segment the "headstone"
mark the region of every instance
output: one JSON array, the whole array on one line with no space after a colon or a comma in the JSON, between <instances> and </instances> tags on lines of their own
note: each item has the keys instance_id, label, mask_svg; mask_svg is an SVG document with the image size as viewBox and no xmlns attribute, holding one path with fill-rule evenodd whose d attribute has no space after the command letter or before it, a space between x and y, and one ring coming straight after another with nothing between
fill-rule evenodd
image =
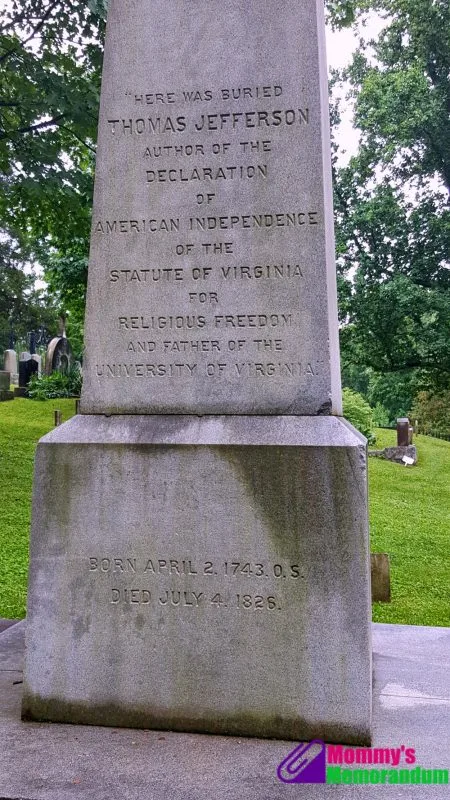
<instances>
[{"instance_id":1,"label":"headstone","mask_svg":"<svg viewBox=\"0 0 450 800\"><path fill-rule=\"evenodd\" d=\"M285 738L370 743L371 719L370 566L368 542L365 439L342 419L340 394L323 9L320 0L283 3L244 4L234 0L204 0L192 7L176 0L169 6L142 0L110 3L102 90L87 309L82 414L55 429L38 444L34 492L27 659L22 716L33 719Z\"/></svg>"},{"instance_id":2,"label":"headstone","mask_svg":"<svg viewBox=\"0 0 450 800\"><path fill-rule=\"evenodd\" d=\"M6 401L14 399L14 393L10 389L10 381L11 377L9 372L5 371L0 371L0 402Z\"/></svg>"},{"instance_id":3,"label":"headstone","mask_svg":"<svg viewBox=\"0 0 450 800\"><path fill-rule=\"evenodd\" d=\"M412 443L412 429L408 418L397 418L397 447L406 447Z\"/></svg>"},{"instance_id":4,"label":"headstone","mask_svg":"<svg viewBox=\"0 0 450 800\"><path fill-rule=\"evenodd\" d=\"M47 349L45 364L45 371L47 375L49 375L56 371L63 373L67 373L73 365L73 356L71 347L68 339L64 336L59 336L53 338L50 342Z\"/></svg>"},{"instance_id":5,"label":"headstone","mask_svg":"<svg viewBox=\"0 0 450 800\"><path fill-rule=\"evenodd\" d=\"M30 358L26 360L19 360L19 388L26 389L28 386L31 376L38 373L38 363L30 355Z\"/></svg>"},{"instance_id":6,"label":"headstone","mask_svg":"<svg viewBox=\"0 0 450 800\"><path fill-rule=\"evenodd\" d=\"M7 371L2 370L4 371L0 371L0 390L9 390L10 388L10 373Z\"/></svg>"},{"instance_id":7,"label":"headstone","mask_svg":"<svg viewBox=\"0 0 450 800\"><path fill-rule=\"evenodd\" d=\"M11 377L11 382L14 382L14 377L18 375L18 368L17 355L15 349L9 349L4 352L4 370L10 373Z\"/></svg>"}]
</instances>

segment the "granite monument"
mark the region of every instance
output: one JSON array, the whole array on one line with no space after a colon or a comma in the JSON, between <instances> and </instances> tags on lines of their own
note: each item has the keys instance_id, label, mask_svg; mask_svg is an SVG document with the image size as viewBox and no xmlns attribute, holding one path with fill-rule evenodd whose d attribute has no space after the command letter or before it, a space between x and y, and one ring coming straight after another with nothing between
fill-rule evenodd
<instances>
[{"instance_id":1,"label":"granite monument","mask_svg":"<svg viewBox=\"0 0 450 800\"><path fill-rule=\"evenodd\" d=\"M38 446L34 489L27 650L23 718L294 739L316 738L362 744L371 741L370 565L368 541L365 439L342 419L340 386L323 9L320 0L250 3L237 0L111 1L109 13L102 89L90 259L81 414L43 438Z\"/></svg>"}]
</instances>

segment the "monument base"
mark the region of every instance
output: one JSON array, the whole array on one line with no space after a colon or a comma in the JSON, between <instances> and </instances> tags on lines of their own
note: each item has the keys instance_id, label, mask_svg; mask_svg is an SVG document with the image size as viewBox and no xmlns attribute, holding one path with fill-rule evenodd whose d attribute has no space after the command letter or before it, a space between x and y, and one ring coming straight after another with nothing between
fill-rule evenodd
<instances>
[{"instance_id":1,"label":"monument base","mask_svg":"<svg viewBox=\"0 0 450 800\"><path fill-rule=\"evenodd\" d=\"M78 416L45 436L38 445L35 475L23 715L25 719L305 740L315 738L354 744L370 744L371 726L370 574L367 519L365 439L340 417L310 417Z\"/></svg>"}]
</instances>

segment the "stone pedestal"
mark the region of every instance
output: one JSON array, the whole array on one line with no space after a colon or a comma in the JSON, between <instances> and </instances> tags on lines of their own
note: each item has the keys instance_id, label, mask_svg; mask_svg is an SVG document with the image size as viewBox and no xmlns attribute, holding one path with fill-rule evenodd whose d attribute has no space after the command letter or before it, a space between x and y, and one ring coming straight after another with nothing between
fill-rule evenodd
<instances>
[{"instance_id":1,"label":"stone pedestal","mask_svg":"<svg viewBox=\"0 0 450 800\"><path fill-rule=\"evenodd\" d=\"M38 446L34 492L27 658L23 714L27 719L180 730L301 740L315 738L361 744L370 742L371 677L369 549L366 504L366 441L347 423L338 417L199 417L173 416L79 416L45 436Z\"/></svg>"}]
</instances>

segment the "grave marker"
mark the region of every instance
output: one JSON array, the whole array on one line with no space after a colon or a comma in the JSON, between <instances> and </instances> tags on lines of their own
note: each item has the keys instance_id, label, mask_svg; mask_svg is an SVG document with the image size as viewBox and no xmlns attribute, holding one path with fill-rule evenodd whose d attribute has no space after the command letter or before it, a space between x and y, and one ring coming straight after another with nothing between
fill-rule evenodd
<instances>
[{"instance_id":1,"label":"grave marker","mask_svg":"<svg viewBox=\"0 0 450 800\"><path fill-rule=\"evenodd\" d=\"M371 720L370 571L367 516L366 440L341 418L328 119L322 2L245 4L238 0L199 0L197 4L113 1L110 5L102 89L86 325L86 349L81 414L47 434L38 446L34 494L27 661L23 705L24 718L287 738L370 743Z\"/></svg>"}]
</instances>

